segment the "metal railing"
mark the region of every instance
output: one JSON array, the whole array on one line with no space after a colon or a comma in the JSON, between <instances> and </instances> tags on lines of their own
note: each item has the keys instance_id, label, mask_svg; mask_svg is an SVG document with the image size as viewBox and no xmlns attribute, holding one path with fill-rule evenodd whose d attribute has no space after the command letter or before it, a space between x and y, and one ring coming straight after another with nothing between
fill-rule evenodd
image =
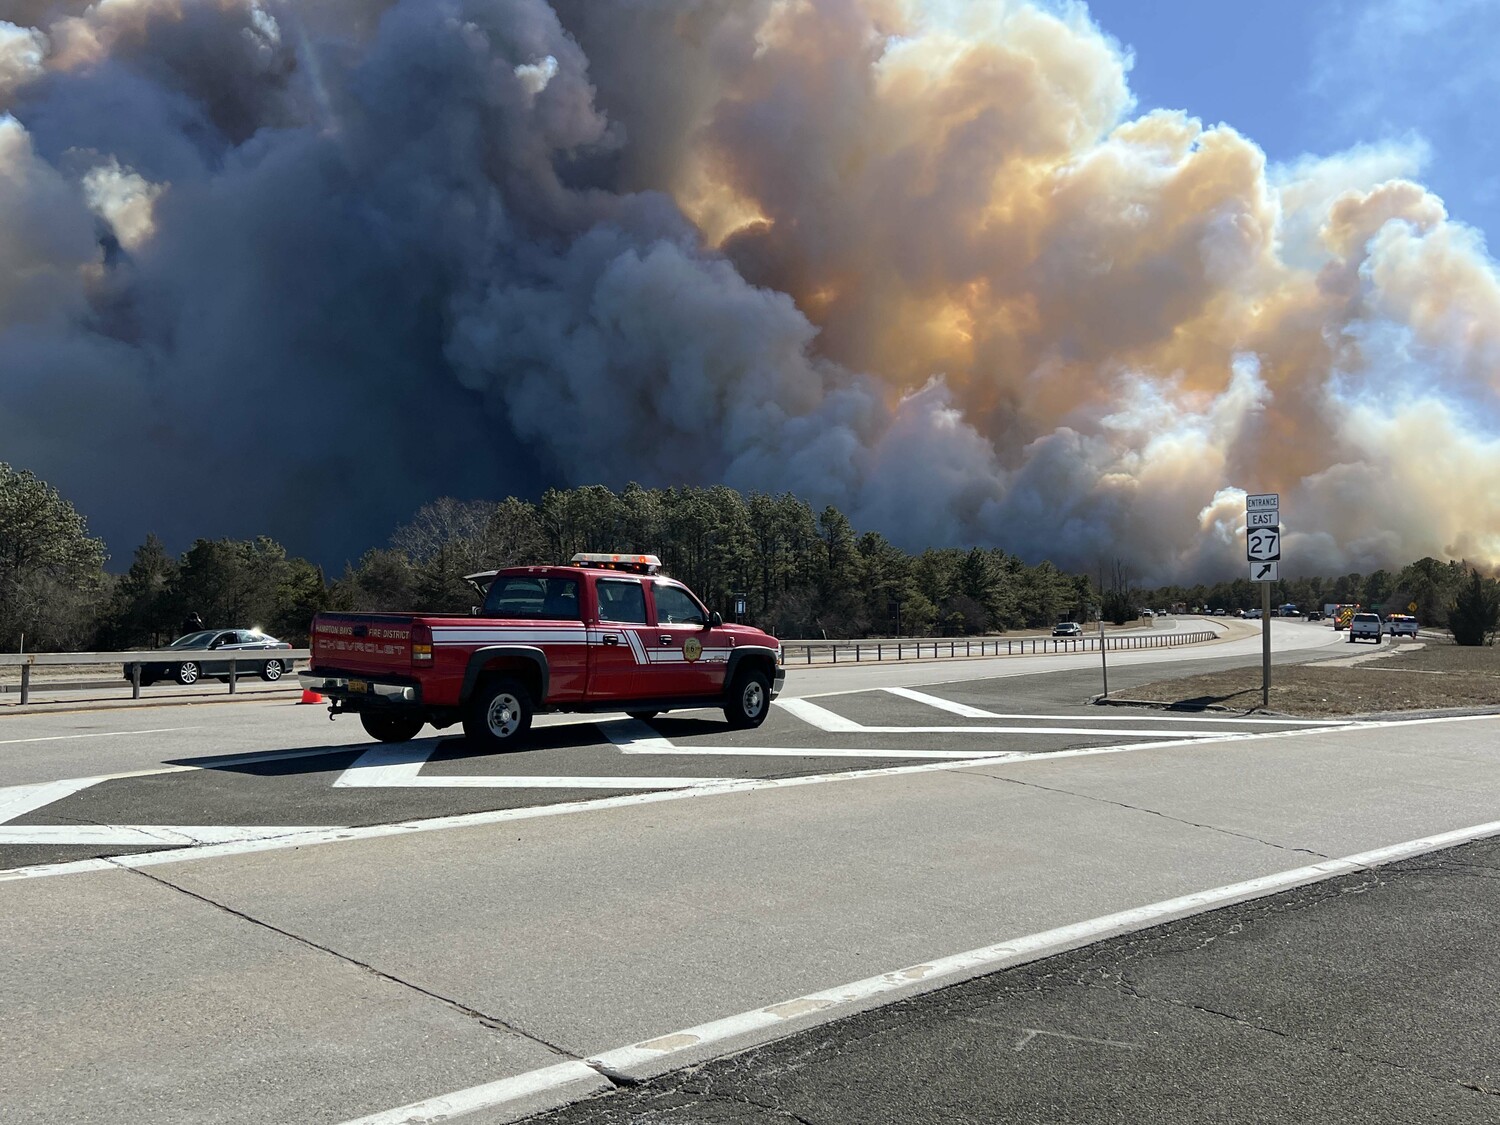
<instances>
[{"instance_id":1,"label":"metal railing","mask_svg":"<svg viewBox=\"0 0 1500 1125\"><path fill-rule=\"evenodd\" d=\"M114 665L132 670L129 678L123 681L131 687L131 698L140 699L142 664L180 664L190 660L201 668L206 664L216 667L227 662L228 692L235 694L240 665L254 667L274 658L289 663L296 660L306 663L310 657L310 649L217 650L172 651L168 650L141 650L118 652L67 653L0 653L0 668L20 666L20 704L28 704L32 689L32 668L40 666L65 666ZM96 680L85 683L49 684L54 690L68 690L76 688L106 686L119 681ZM215 678L226 673L217 671L200 672L200 679Z\"/></svg>"},{"instance_id":2,"label":"metal railing","mask_svg":"<svg viewBox=\"0 0 1500 1125\"><path fill-rule=\"evenodd\" d=\"M1027 637L1004 639L939 639L860 641L782 641L783 664L831 664L911 660L1098 652L1101 638L1096 635L1076 638ZM1216 631L1205 630L1182 633L1105 635L1106 652L1181 646L1215 640L1221 635Z\"/></svg>"},{"instance_id":3,"label":"metal railing","mask_svg":"<svg viewBox=\"0 0 1500 1125\"><path fill-rule=\"evenodd\" d=\"M783 663L807 665L1099 652L1100 636L1073 638L1044 637L854 641L782 641ZM0 668L20 666L20 704L27 704L34 687L31 674L33 667L112 665L131 669L130 677L122 681L130 687L132 699L140 699L142 664L180 664L188 655L159 649L118 652L0 654ZM306 666L311 650L304 649L238 650L219 655L208 649L193 659L200 665L228 663L228 692L234 695L241 665L257 666L269 659L296 660ZM1181 646L1218 639L1219 633L1209 630L1180 633L1121 634L1103 637L1108 652ZM109 686L117 680L97 680L84 683L72 682L47 684L54 690ZM200 672L200 678L216 678L224 672Z\"/></svg>"}]
</instances>

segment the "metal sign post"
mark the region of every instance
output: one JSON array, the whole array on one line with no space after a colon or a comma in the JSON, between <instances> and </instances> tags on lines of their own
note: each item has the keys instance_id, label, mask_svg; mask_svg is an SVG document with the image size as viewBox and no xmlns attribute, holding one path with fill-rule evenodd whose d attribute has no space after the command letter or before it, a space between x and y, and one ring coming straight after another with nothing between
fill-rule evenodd
<instances>
[{"instance_id":1,"label":"metal sign post","mask_svg":"<svg viewBox=\"0 0 1500 1125\"><path fill-rule=\"evenodd\" d=\"M1098 619L1103 685L1103 694L1101 698L1107 698L1109 693L1107 675L1106 642L1102 610L1102 605L1098 610Z\"/></svg>"},{"instance_id":2,"label":"metal sign post","mask_svg":"<svg viewBox=\"0 0 1500 1125\"><path fill-rule=\"evenodd\" d=\"M1270 665L1270 654L1271 582L1262 582L1262 654L1263 672L1262 695L1262 707L1268 709L1269 705Z\"/></svg>"},{"instance_id":3,"label":"metal sign post","mask_svg":"<svg viewBox=\"0 0 1500 1125\"><path fill-rule=\"evenodd\" d=\"M1279 494L1259 494L1246 496L1247 551L1251 580L1261 583L1262 655L1262 708L1269 708L1270 654L1271 583L1277 580L1280 556Z\"/></svg>"}]
</instances>

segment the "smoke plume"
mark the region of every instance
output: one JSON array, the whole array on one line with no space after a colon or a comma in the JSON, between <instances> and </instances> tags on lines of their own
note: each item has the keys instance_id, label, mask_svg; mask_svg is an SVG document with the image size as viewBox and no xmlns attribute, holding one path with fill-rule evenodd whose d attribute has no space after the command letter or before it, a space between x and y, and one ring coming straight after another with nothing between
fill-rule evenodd
<instances>
[{"instance_id":1,"label":"smoke plume","mask_svg":"<svg viewBox=\"0 0 1500 1125\"><path fill-rule=\"evenodd\" d=\"M1435 553L1500 565L1500 275L1480 239L1419 184L1420 150L1376 146L1270 169L1254 140L1176 112L1135 113L1122 51L1076 6L1005 0L304 0L13 0L0 31L0 458L34 470L71 497L118 549L154 529L167 536L272 533L295 551L335 560L373 543L432 496L533 494L549 483L713 483L801 494L909 547L982 543L1088 570L1117 557L1148 581L1237 574L1243 491L1280 491L1287 573L1368 570Z\"/></svg>"}]
</instances>

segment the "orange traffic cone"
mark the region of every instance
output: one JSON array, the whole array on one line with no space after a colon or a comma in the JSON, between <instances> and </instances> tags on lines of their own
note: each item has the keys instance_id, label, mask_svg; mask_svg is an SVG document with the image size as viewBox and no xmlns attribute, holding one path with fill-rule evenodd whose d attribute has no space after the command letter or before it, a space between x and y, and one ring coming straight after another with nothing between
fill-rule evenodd
<instances>
[{"instance_id":1,"label":"orange traffic cone","mask_svg":"<svg viewBox=\"0 0 1500 1125\"><path fill-rule=\"evenodd\" d=\"M303 689L299 704L321 704L326 702L325 698L320 694L309 689Z\"/></svg>"}]
</instances>

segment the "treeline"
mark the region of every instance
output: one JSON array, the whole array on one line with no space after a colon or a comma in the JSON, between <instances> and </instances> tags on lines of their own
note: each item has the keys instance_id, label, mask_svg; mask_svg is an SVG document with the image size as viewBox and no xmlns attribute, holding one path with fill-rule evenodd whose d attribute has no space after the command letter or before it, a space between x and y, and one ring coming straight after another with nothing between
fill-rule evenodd
<instances>
[{"instance_id":1,"label":"treeline","mask_svg":"<svg viewBox=\"0 0 1500 1125\"><path fill-rule=\"evenodd\" d=\"M567 561L580 552L635 552L660 555L665 569L730 618L737 596L746 599L746 619L787 638L977 633L1044 624L1081 613L1096 599L1087 577L1065 574L1047 562L1031 567L1001 550L929 550L913 557L873 532L859 532L835 506L817 512L796 496L743 495L726 487L650 489L631 484L617 493L600 485L548 491L537 504L511 498L501 502L442 500L426 505L392 536L388 547L371 550L329 585L329 606L366 612L418 607L463 612L475 599L464 575L502 566Z\"/></svg>"},{"instance_id":2,"label":"treeline","mask_svg":"<svg viewBox=\"0 0 1500 1125\"><path fill-rule=\"evenodd\" d=\"M873 532L859 532L835 506L817 512L795 495L741 494L726 487L650 489L631 484L617 493L600 485L549 491L537 502L436 500L335 577L271 540L198 540L174 558L154 534L138 547L124 575L106 573L107 551L67 500L33 475L0 463L0 649L107 650L159 645L181 633L187 615L197 613L208 627L257 627L299 646L305 643L310 619L320 609L467 611L477 597L463 576L504 566L565 561L582 551L660 554L666 571L685 582L728 619L739 596L747 602L746 620L785 638L977 634L1091 618L1090 606L1119 622L1135 616L1136 607L1177 605L1235 609L1259 605L1259 589L1245 579L1220 585L1134 590L1119 559L1098 577L1064 573L1047 561L1030 567L1001 549L930 549L913 556ZM1273 599L1311 605L1332 601L1416 601L1423 620L1440 624L1468 574L1462 564L1423 559L1398 573L1278 582ZM1495 583L1485 579L1475 597L1493 597Z\"/></svg>"},{"instance_id":3,"label":"treeline","mask_svg":"<svg viewBox=\"0 0 1500 1125\"><path fill-rule=\"evenodd\" d=\"M787 638L886 635L974 634L1083 618L1099 599L1088 577L1063 573L1047 561L1033 567L999 549L940 549L909 555L873 532L860 532L833 506L816 513L796 496L743 495L726 487L650 489L631 484L617 493L600 485L548 491L537 504L513 498L498 502L440 499L423 507L381 547L373 549L333 578L272 540L200 540L174 558L154 534L138 547L124 575L105 573L106 549L67 501L32 474L0 464L0 649L110 649L157 645L181 633L185 617L196 612L209 627L258 627L295 644L304 644L311 618L319 609L466 611L476 595L463 576L498 567L565 561L580 551L639 552L661 555L666 572L682 580L729 619L738 596L746 599L746 619Z\"/></svg>"},{"instance_id":4,"label":"treeline","mask_svg":"<svg viewBox=\"0 0 1500 1125\"><path fill-rule=\"evenodd\" d=\"M1413 613L1422 623L1444 626L1449 612L1473 578L1472 568L1460 561L1441 561L1427 556L1396 572L1380 569L1368 575L1351 573L1333 578L1314 577L1279 581L1271 585L1272 607L1292 603L1304 611L1330 604L1356 604L1379 613ZM1150 607L1176 605L1233 611L1261 607L1260 584L1241 578L1212 585L1166 586L1142 592L1143 604ZM1480 579L1482 589L1493 592L1496 585L1493 579Z\"/></svg>"}]
</instances>

